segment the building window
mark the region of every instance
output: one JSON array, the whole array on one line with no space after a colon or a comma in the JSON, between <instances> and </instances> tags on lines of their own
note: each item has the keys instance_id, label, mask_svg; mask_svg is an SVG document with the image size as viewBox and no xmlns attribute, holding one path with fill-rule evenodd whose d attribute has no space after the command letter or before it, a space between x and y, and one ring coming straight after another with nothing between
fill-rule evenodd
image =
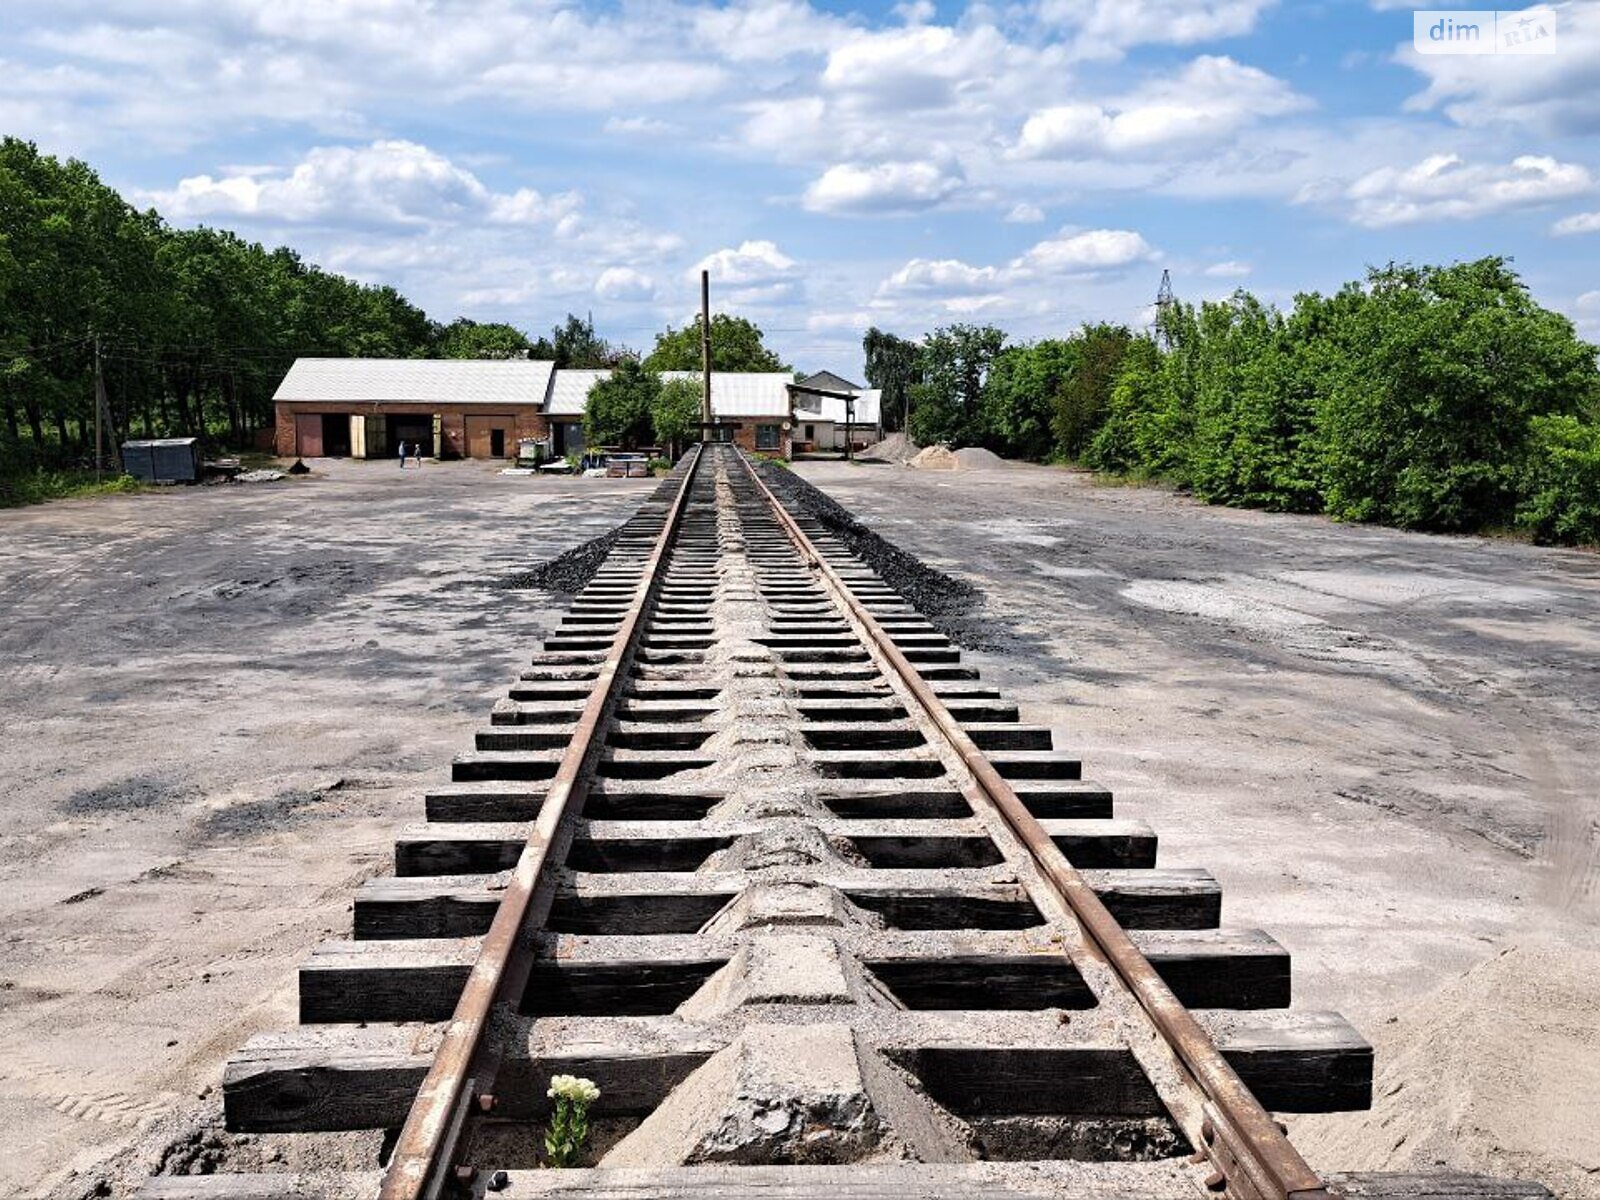
<instances>
[{"instance_id":1,"label":"building window","mask_svg":"<svg viewBox=\"0 0 1600 1200\"><path fill-rule=\"evenodd\" d=\"M805 427L805 433L804 440L808 441L813 441L815 438L815 427L811 424L807 424Z\"/></svg>"},{"instance_id":2,"label":"building window","mask_svg":"<svg viewBox=\"0 0 1600 1200\"><path fill-rule=\"evenodd\" d=\"M780 443L780 427L776 425L757 425L756 430L755 445L757 450L766 450L770 451L779 449Z\"/></svg>"}]
</instances>

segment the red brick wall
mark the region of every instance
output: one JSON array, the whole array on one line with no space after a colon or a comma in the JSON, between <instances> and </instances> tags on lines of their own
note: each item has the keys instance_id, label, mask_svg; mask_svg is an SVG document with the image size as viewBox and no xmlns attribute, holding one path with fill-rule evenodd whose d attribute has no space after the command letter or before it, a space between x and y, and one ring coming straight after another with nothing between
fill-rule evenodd
<instances>
[{"instance_id":1,"label":"red brick wall","mask_svg":"<svg viewBox=\"0 0 1600 1200\"><path fill-rule=\"evenodd\" d=\"M442 451L447 456L462 456L465 452L465 414L472 411L487 412L490 406L450 406L410 403L355 403L279 401L275 407L275 453L282 457L293 457L295 453L295 413L374 413L420 415L438 414L441 418ZM548 420L542 411L531 405L495 407L495 412L512 414L517 438L545 438L548 434ZM508 456L516 453L515 438L507 450Z\"/></svg>"},{"instance_id":2,"label":"red brick wall","mask_svg":"<svg viewBox=\"0 0 1600 1200\"><path fill-rule=\"evenodd\" d=\"M734 433L734 443L750 453L760 453L788 459L791 455L792 445L791 430L782 430L783 418L744 418L734 417L727 420L738 423ZM756 443L756 427L767 424L780 426L779 443L777 448L758 450Z\"/></svg>"}]
</instances>

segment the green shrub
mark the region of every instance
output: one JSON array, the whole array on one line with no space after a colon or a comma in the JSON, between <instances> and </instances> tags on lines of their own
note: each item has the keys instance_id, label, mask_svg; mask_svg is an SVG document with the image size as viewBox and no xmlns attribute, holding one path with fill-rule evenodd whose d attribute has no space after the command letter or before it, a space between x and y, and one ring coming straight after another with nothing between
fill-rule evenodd
<instances>
[{"instance_id":1,"label":"green shrub","mask_svg":"<svg viewBox=\"0 0 1600 1200\"><path fill-rule=\"evenodd\" d=\"M1530 423L1529 449L1519 488L1522 498L1516 509L1516 523L1540 541L1600 545L1600 424L1564 415L1536 417Z\"/></svg>"},{"instance_id":2,"label":"green shrub","mask_svg":"<svg viewBox=\"0 0 1600 1200\"><path fill-rule=\"evenodd\" d=\"M1517 477L1533 415L1581 412L1595 395L1594 349L1579 341L1566 318L1540 307L1501 258L1486 259L1444 267L1391 266L1370 273L1366 297L1351 295L1327 334L1337 348L1320 402L1318 470L1331 516L1420 528L1462 531L1509 522L1515 504Z\"/></svg>"},{"instance_id":3,"label":"green shrub","mask_svg":"<svg viewBox=\"0 0 1600 1200\"><path fill-rule=\"evenodd\" d=\"M91 495L132 493L141 490L143 485L131 476L109 471L101 482L96 481L94 472L36 469L17 473L0 473L0 508L25 506L60 499Z\"/></svg>"}]
</instances>

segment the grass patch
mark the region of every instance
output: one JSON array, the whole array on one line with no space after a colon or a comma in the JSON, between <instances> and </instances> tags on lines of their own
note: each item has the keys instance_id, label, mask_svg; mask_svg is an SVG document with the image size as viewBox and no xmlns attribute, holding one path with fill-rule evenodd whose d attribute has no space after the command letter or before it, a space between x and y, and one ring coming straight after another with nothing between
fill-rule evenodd
<instances>
[{"instance_id":1,"label":"grass patch","mask_svg":"<svg viewBox=\"0 0 1600 1200\"><path fill-rule=\"evenodd\" d=\"M143 485L131 476L112 474L97 483L93 471L78 471L39 469L0 476L0 508L25 506L61 499L95 495L133 493L143 489Z\"/></svg>"}]
</instances>

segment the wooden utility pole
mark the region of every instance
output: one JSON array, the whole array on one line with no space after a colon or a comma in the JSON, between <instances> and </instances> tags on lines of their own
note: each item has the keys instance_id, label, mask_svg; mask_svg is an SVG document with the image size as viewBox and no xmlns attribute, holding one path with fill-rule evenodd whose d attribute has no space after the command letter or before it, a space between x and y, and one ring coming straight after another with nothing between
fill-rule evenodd
<instances>
[{"instance_id":1,"label":"wooden utility pole","mask_svg":"<svg viewBox=\"0 0 1600 1200\"><path fill-rule=\"evenodd\" d=\"M96 334L94 340L95 443L96 483L102 482L104 454L103 449L102 413L105 407L105 397L102 367L100 336Z\"/></svg>"},{"instance_id":2,"label":"wooden utility pole","mask_svg":"<svg viewBox=\"0 0 1600 1200\"><path fill-rule=\"evenodd\" d=\"M709 303L709 270L701 270L701 311L703 378L702 425L705 431L702 440L712 440L713 412L711 398L712 376L712 352L711 321Z\"/></svg>"}]
</instances>

